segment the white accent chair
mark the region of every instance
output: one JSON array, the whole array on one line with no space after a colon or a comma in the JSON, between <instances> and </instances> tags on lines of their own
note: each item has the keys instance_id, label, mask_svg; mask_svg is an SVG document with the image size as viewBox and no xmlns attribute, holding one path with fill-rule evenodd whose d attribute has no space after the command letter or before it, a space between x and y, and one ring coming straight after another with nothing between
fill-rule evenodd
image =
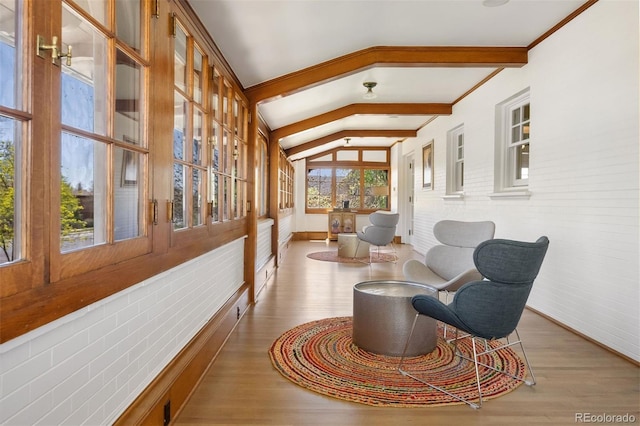
<instances>
[{"instance_id":1,"label":"white accent chair","mask_svg":"<svg viewBox=\"0 0 640 426\"><path fill-rule=\"evenodd\" d=\"M393 240L395 236L396 228L399 218L399 214L382 211L377 211L369 215L369 220L372 225L365 226L362 230L357 232L359 246L361 240L377 247L378 256L380 252L380 247L391 244L396 261L398 256L395 256L395 249L393 246ZM369 263L371 263L371 259L369 256Z\"/></svg>"},{"instance_id":2,"label":"white accent chair","mask_svg":"<svg viewBox=\"0 0 640 426\"><path fill-rule=\"evenodd\" d=\"M473 253L476 247L482 242L494 238L495 225L492 221L470 222L447 220L442 220L435 224L433 230L434 236L441 244L433 247L426 253L425 261L409 260L403 266L403 272L406 279L413 282L428 284L445 293L445 303L448 303L449 293L455 291L467 282L481 280L482 276L476 269L473 259Z\"/></svg>"}]
</instances>

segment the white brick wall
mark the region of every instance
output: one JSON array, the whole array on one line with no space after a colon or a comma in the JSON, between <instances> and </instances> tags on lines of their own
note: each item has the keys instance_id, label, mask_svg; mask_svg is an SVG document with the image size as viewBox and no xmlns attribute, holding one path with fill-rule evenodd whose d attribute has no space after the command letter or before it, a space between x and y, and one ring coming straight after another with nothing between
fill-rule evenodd
<instances>
[{"instance_id":1,"label":"white brick wall","mask_svg":"<svg viewBox=\"0 0 640 426\"><path fill-rule=\"evenodd\" d=\"M280 245L286 242L290 237L293 231L292 226L293 228L293 215L290 215L283 218L279 221L278 234L278 244Z\"/></svg>"},{"instance_id":2,"label":"white brick wall","mask_svg":"<svg viewBox=\"0 0 640 426\"><path fill-rule=\"evenodd\" d=\"M270 218L266 219L263 219L258 222L257 229L258 234L257 237L257 250L256 256L255 269L258 270L268 261L272 254L271 246L272 230L274 220Z\"/></svg>"},{"instance_id":3,"label":"white brick wall","mask_svg":"<svg viewBox=\"0 0 640 426\"><path fill-rule=\"evenodd\" d=\"M244 239L240 239L147 280L119 293L4 344L0 346L0 424L12 425L91 424L109 424L116 420L138 395L237 290L243 284Z\"/></svg>"},{"instance_id":4,"label":"white brick wall","mask_svg":"<svg viewBox=\"0 0 640 426\"><path fill-rule=\"evenodd\" d=\"M640 304L639 156L639 127L638 1L601 0L562 29L529 52L529 64L520 69L507 69L455 106L451 117L440 117L420 132L418 138L403 143L403 156L414 150L417 170L421 170L421 145L435 139L435 191L423 191L418 172L415 187L416 195L414 248L423 253L435 243L432 234L433 224L442 218L496 221L496 237L531 240L546 234L552 243L529 300L529 305L588 336L636 360L640 360L639 309ZM529 188L533 195L528 199L490 199L489 194L493 193L495 105L528 87L531 95L531 162ZM463 200L445 200L446 132L463 122L465 127L465 196Z\"/></svg>"}]
</instances>

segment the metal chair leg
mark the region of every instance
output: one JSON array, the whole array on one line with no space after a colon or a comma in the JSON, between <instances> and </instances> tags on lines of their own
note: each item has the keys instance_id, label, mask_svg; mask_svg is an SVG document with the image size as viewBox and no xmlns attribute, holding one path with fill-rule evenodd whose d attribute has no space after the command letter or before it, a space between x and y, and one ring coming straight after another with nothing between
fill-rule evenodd
<instances>
[{"instance_id":1,"label":"metal chair leg","mask_svg":"<svg viewBox=\"0 0 640 426\"><path fill-rule=\"evenodd\" d=\"M449 291L447 290L443 290L443 291L445 294L445 304L449 305ZM446 341L447 339L447 332L448 324L444 323L443 336Z\"/></svg>"},{"instance_id":2,"label":"metal chair leg","mask_svg":"<svg viewBox=\"0 0 640 426\"><path fill-rule=\"evenodd\" d=\"M491 348L487 340L466 334L459 337L457 328L453 339L446 342L450 344L453 341L454 349L454 354L467 361L473 362L476 376L476 383L478 394L478 399L477 403L471 400L465 399L446 390L430 383L414 375L403 369L403 364L417 321L419 313L415 317L398 366L398 371L404 376L409 377L432 388L448 395L466 404L475 409L481 408L483 403L480 379L479 366L485 367L523 382L529 386L535 385L536 380L517 329L515 331L517 341L513 342L509 342L496 348ZM527 368L532 379L527 381L526 376L522 378L515 376L493 366L480 362L478 357L515 345L520 345ZM472 358L464 356L457 348L457 340L470 336L472 344ZM483 345L484 350L479 353L476 340L481 340Z\"/></svg>"},{"instance_id":3,"label":"metal chair leg","mask_svg":"<svg viewBox=\"0 0 640 426\"><path fill-rule=\"evenodd\" d=\"M401 357L398 367L399 374L413 379L447 395L464 403L475 409L481 408L482 402L482 398L480 393L480 400L478 404L454 394L442 388L432 384L410 373L402 368L403 364L418 318L420 314L418 313L415 317ZM476 362L475 365L476 375L478 390L480 392L480 386L478 365ZM474 353L474 358L476 358L475 342L473 345Z\"/></svg>"},{"instance_id":4,"label":"metal chair leg","mask_svg":"<svg viewBox=\"0 0 640 426\"><path fill-rule=\"evenodd\" d=\"M357 259L357 256L359 248L360 242L361 241L358 237L357 242L357 243L355 251L352 259L354 260Z\"/></svg>"},{"instance_id":5,"label":"metal chair leg","mask_svg":"<svg viewBox=\"0 0 640 426\"><path fill-rule=\"evenodd\" d=\"M522 352L524 357L527 368L531 377L531 380L523 380L526 385L531 386L535 385L536 384L536 380L525 350L521 340L518 332L515 328L515 333Z\"/></svg>"},{"instance_id":6,"label":"metal chair leg","mask_svg":"<svg viewBox=\"0 0 640 426\"><path fill-rule=\"evenodd\" d=\"M526 367L533 380L527 380L526 376L522 378L515 376L493 366L477 361L477 364L510 377L515 380L521 381L529 386L535 385L535 378L519 335L516 328L515 332L517 337L517 341L503 344L496 348L490 348L486 339L483 339L486 350L477 354L479 356L487 354L519 344L525 359ZM474 360L464 356L461 354L457 354L464 359L473 362ZM474 339L482 339L477 337L471 337Z\"/></svg>"}]
</instances>

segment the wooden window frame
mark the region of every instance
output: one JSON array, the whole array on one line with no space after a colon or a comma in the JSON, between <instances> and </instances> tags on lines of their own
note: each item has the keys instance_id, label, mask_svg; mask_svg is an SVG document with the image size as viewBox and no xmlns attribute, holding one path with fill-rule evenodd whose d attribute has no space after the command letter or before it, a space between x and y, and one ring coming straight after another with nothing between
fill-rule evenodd
<instances>
[{"instance_id":1,"label":"wooden window frame","mask_svg":"<svg viewBox=\"0 0 640 426\"><path fill-rule=\"evenodd\" d=\"M360 199L360 207L351 208L359 213L365 214L380 210L390 210L391 206L385 209L367 209L364 207L365 203L365 193L364 170L386 170L389 177L389 187L391 187L391 177L390 152L390 148L383 148L360 147L356 148L338 148L308 157L306 160L305 189L305 214L325 214L337 206L338 201L336 197L336 182L335 169L347 169L361 170L359 195ZM309 208L307 204L308 192L308 171L315 168L328 169L332 170L332 183L331 206L328 208ZM367 151L382 151L386 153L386 162L363 161L363 153ZM338 160L337 156L340 151L357 151L357 161L350 161ZM315 159L324 157L330 156L332 160L324 161L314 161Z\"/></svg>"},{"instance_id":2,"label":"wooden window frame","mask_svg":"<svg viewBox=\"0 0 640 426\"><path fill-rule=\"evenodd\" d=\"M36 55L29 42L22 45L24 98L30 109L17 111L0 106L0 112L23 121L25 140L30 142L23 160L26 180L25 200L25 237L26 256L24 261L0 265L0 344L10 340L228 243L246 236L248 228L244 204L239 218L198 227L197 231L173 240L167 202L172 189L171 169L173 162L171 137L173 100L170 17L178 14L210 62L202 71L207 74L214 67L244 106L248 105L240 84L214 43L185 2L158 1L158 21L151 17L151 2L143 1L141 13L143 42L140 54L119 43L115 44L150 67L144 82L147 93L141 101L146 109L142 121L148 146L135 146L107 137L105 141L138 152L148 152L149 158L141 175L149 189L144 195L147 211L144 216L147 223L144 237L81 250L77 253L55 254L59 250L52 237L58 232L55 212L58 201L54 182L59 182L59 155L55 154L60 132L59 117L60 110L49 106L60 104L59 94L50 84L59 78L59 68ZM60 35L62 0L34 2L32 6L24 9L23 40L32 40L32 34ZM243 152L250 152L254 145L249 141L245 114L242 139ZM250 171L245 167L238 179L243 182L243 204L249 195L246 191ZM114 8L111 4L106 21L115 23ZM209 111L208 91L203 96L205 110ZM208 135L211 120L207 119L204 132ZM92 17L82 13L93 25L97 23ZM40 141L36 150L32 145L33 139ZM104 256L105 251L113 250L114 256ZM38 93L38 102L33 102L34 93ZM206 76L202 84L207 85L209 80Z\"/></svg>"},{"instance_id":3,"label":"wooden window frame","mask_svg":"<svg viewBox=\"0 0 640 426\"><path fill-rule=\"evenodd\" d=\"M285 153L281 149L280 154L279 165L278 194L278 207L280 212L291 212L294 207L294 168L291 162L287 158Z\"/></svg>"}]
</instances>

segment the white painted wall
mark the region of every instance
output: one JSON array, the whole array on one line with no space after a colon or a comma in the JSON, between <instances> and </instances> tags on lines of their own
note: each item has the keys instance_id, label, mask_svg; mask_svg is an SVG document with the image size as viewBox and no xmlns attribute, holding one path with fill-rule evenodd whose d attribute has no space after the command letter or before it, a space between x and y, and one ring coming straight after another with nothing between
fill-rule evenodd
<instances>
[{"instance_id":1,"label":"white painted wall","mask_svg":"<svg viewBox=\"0 0 640 426\"><path fill-rule=\"evenodd\" d=\"M239 288L243 283L244 238L233 242L138 284L110 297L10 341L0 345L0 425L49 425L112 424L156 376Z\"/></svg>"},{"instance_id":2,"label":"white painted wall","mask_svg":"<svg viewBox=\"0 0 640 426\"><path fill-rule=\"evenodd\" d=\"M496 237L531 241L545 234L550 238L550 248L529 300L530 306L615 350L640 361L640 326L639 130L639 59L638 2L629 0L602 0L529 52L529 64L522 68L505 70L455 106L451 117L440 117L420 132L418 138L402 143L403 155L414 152L416 161L414 249L423 254L435 243L432 233L433 224L441 219L492 220L496 223ZM495 106L529 86L531 96L531 163L529 185L532 196L528 199L492 199L494 170ZM465 194L462 200L445 200L446 132L464 123L465 135ZM432 139L435 143L435 190L426 192L421 186L421 147Z\"/></svg>"}]
</instances>

